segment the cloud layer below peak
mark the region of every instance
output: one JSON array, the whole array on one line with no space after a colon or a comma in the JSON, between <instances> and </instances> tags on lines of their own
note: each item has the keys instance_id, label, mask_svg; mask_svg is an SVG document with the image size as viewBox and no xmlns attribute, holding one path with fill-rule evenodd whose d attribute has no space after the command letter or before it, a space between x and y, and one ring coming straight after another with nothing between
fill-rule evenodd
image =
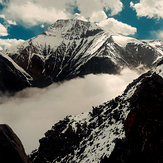
<instances>
[{"instance_id":1,"label":"cloud layer below peak","mask_svg":"<svg viewBox=\"0 0 163 163\"><path fill-rule=\"evenodd\" d=\"M64 118L68 115L75 115L92 110L92 106L96 106L101 104L105 102L122 93L128 83L138 76L137 73L128 69L123 70L121 75L109 75L105 74L99 75L89 75L84 78L79 78L68 81L60 85L54 84L46 88L41 89L35 88L29 88L19 92L13 97L0 96L0 123L6 123L11 126L18 136L19 136L23 143L28 154L38 146L38 141L48 129L50 129L53 124Z\"/></svg>"}]
</instances>

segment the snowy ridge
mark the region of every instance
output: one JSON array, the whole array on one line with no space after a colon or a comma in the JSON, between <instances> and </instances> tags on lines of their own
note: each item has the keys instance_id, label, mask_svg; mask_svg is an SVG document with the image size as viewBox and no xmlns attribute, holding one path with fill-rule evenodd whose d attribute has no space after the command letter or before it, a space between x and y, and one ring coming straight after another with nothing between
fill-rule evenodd
<instances>
[{"instance_id":1,"label":"snowy ridge","mask_svg":"<svg viewBox=\"0 0 163 163\"><path fill-rule=\"evenodd\" d=\"M76 116L67 116L64 120L59 122L52 127L52 129L45 133L45 137L40 140L40 146L37 151L32 153L30 157L33 163L38 163L41 159L47 160L44 162L50 163L54 162L59 163L71 162L90 163L97 163L106 156L109 157L115 147L115 143L116 139L122 139L125 137L125 133L123 123L127 116L130 110L130 103L129 99L135 92L137 88L141 85L143 78L140 78L136 80L135 79L134 84L129 85L122 96L119 96L114 99L96 107L93 107L93 110L90 112L86 112ZM44 149L47 149L50 144L54 147L45 152ZM46 154L47 152L52 154L49 158ZM60 144L58 149L57 141ZM62 156L58 153L62 152ZM146 76L150 77L150 76L149 74ZM38 155L39 152L42 155ZM69 151L68 153L65 151Z\"/></svg>"},{"instance_id":2,"label":"snowy ridge","mask_svg":"<svg viewBox=\"0 0 163 163\"><path fill-rule=\"evenodd\" d=\"M122 138L125 136L123 130L123 126L121 122L119 120L116 124L116 120L114 119L113 118L110 122L110 118L103 123L97 127L96 128L96 129L92 131L88 138L81 141L79 145L79 149L78 149L74 151L75 155L73 159L72 157L72 161L74 161L84 163L88 162L88 163L93 162L97 162L100 160L98 159L104 156L104 155L109 156L114 148L115 143L114 142L115 139L118 138ZM74 117L75 124L76 123L84 124L86 123L88 127L92 123L98 121L98 117L95 117L91 122L91 116L88 114L85 120L78 120L78 117L80 116ZM100 114L100 115L104 121L105 117L107 107L105 106L103 106L103 113ZM124 118L127 114L127 110L126 112L127 106L127 104L125 108L123 111L124 111L124 115L121 115L121 118ZM82 155L78 155L76 154L80 152L80 149L84 148L85 146L84 153L83 151ZM113 115L116 110L116 107L114 110L110 112L110 116L112 113ZM67 158L66 157L61 160L61 162L67 161L65 160L69 158ZM91 139L93 141L87 141ZM118 104L117 109L119 106Z\"/></svg>"},{"instance_id":3,"label":"snowy ridge","mask_svg":"<svg viewBox=\"0 0 163 163\"><path fill-rule=\"evenodd\" d=\"M32 87L33 85L33 78L22 68L13 61L9 56L5 55L2 53L0 53L0 92L4 92L2 93L9 92L7 93L12 94L23 89L28 87Z\"/></svg>"}]
</instances>

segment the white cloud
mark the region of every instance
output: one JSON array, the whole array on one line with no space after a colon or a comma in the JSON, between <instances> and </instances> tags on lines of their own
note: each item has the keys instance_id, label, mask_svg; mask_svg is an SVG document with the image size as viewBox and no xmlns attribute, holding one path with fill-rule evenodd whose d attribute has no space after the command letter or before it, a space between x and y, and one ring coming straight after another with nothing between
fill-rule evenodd
<instances>
[{"instance_id":1,"label":"white cloud","mask_svg":"<svg viewBox=\"0 0 163 163\"><path fill-rule=\"evenodd\" d=\"M52 8L52 7L58 10L65 10L65 9L69 10L69 8L73 9L73 7L76 7L76 0L62 0L55 2L57 1L51 0L45 0L47 1L43 0L33 0L35 1L30 1L36 4L37 5L41 6L45 8ZM27 0L22 0L25 1Z\"/></svg>"},{"instance_id":2,"label":"white cloud","mask_svg":"<svg viewBox=\"0 0 163 163\"><path fill-rule=\"evenodd\" d=\"M130 7L131 7L136 10L138 18L139 17L144 17L142 16L149 18L163 18L163 0L140 0L140 2L135 4L132 2L130 2Z\"/></svg>"},{"instance_id":3,"label":"white cloud","mask_svg":"<svg viewBox=\"0 0 163 163\"><path fill-rule=\"evenodd\" d=\"M24 42L24 40L18 39L20 40L14 39L0 39L0 50L13 46L18 44Z\"/></svg>"},{"instance_id":4,"label":"white cloud","mask_svg":"<svg viewBox=\"0 0 163 163\"><path fill-rule=\"evenodd\" d=\"M77 0L77 4L78 8L81 13L81 15L82 15L86 18L90 18L90 16L91 16L93 12L100 11L102 10L102 6L99 0L88 0L90 1L86 0L84 0L80 1L82 0Z\"/></svg>"},{"instance_id":5,"label":"white cloud","mask_svg":"<svg viewBox=\"0 0 163 163\"><path fill-rule=\"evenodd\" d=\"M121 1L119 0L81 0L62 0L55 2L57 1L51 0L27 0L29 1L23 0L12 0L4 2L3 1L4 8L2 12L5 16L8 21L9 19L9 23L12 24L20 23L25 26L32 26L44 23L49 23L49 24L53 23L58 19L62 19L69 18L73 15L75 10L73 9L77 8L80 12L80 15L84 17L86 19L90 19L91 17L91 21L97 19L100 21L106 17L104 10L105 9L106 11L110 10L111 15L115 15L122 11L123 5ZM99 13L100 15L95 14L95 13ZM102 16L101 18L99 17Z\"/></svg>"},{"instance_id":6,"label":"white cloud","mask_svg":"<svg viewBox=\"0 0 163 163\"><path fill-rule=\"evenodd\" d=\"M86 21L87 21L89 20L85 19L85 17L80 14L76 13L73 15L72 14L72 18L75 19Z\"/></svg>"},{"instance_id":7,"label":"white cloud","mask_svg":"<svg viewBox=\"0 0 163 163\"><path fill-rule=\"evenodd\" d=\"M111 12L110 16L111 15L115 15L122 11L123 5L121 1L119 0L99 0L101 1L97 0L84 0L80 1L82 0L77 0L77 6L82 15L87 18L90 18L93 13L102 11L105 7L105 10L110 10Z\"/></svg>"},{"instance_id":8,"label":"white cloud","mask_svg":"<svg viewBox=\"0 0 163 163\"><path fill-rule=\"evenodd\" d=\"M11 25L17 25L17 23L16 22L11 20L7 20L8 24Z\"/></svg>"},{"instance_id":9,"label":"white cloud","mask_svg":"<svg viewBox=\"0 0 163 163\"><path fill-rule=\"evenodd\" d=\"M163 30L158 30L156 31L151 31L150 33L153 39L158 39L163 40Z\"/></svg>"},{"instance_id":10,"label":"white cloud","mask_svg":"<svg viewBox=\"0 0 163 163\"><path fill-rule=\"evenodd\" d=\"M100 11L98 12L93 12L89 20L89 21L94 22L99 22L103 20L107 19L107 16L105 12L104 11Z\"/></svg>"},{"instance_id":11,"label":"white cloud","mask_svg":"<svg viewBox=\"0 0 163 163\"><path fill-rule=\"evenodd\" d=\"M5 15L3 13L1 16L0 14L0 18L1 18L5 19Z\"/></svg>"},{"instance_id":12,"label":"white cloud","mask_svg":"<svg viewBox=\"0 0 163 163\"><path fill-rule=\"evenodd\" d=\"M0 97L0 103L2 103L0 106L0 123L6 123L11 126L15 133L19 136L23 143L28 154L38 146L38 141L43 135L46 131L50 129L52 125L62 119L68 115L75 115L92 110L92 106L96 106L101 104L105 102L122 93L128 83L139 75L135 72L127 69L122 72L122 75L108 75L104 74L100 75L89 75L84 78L80 78L71 80L64 83L60 85L54 84L48 87L43 89L33 88L29 88L17 93L14 97Z\"/></svg>"},{"instance_id":13,"label":"white cloud","mask_svg":"<svg viewBox=\"0 0 163 163\"><path fill-rule=\"evenodd\" d=\"M105 29L107 32L107 30L110 31L110 30L114 32L115 33L125 35L134 35L137 31L137 29L136 28L129 25L116 20L117 19L112 18L108 18L108 19L101 21L98 25Z\"/></svg>"},{"instance_id":14,"label":"white cloud","mask_svg":"<svg viewBox=\"0 0 163 163\"><path fill-rule=\"evenodd\" d=\"M5 27L0 23L0 36L7 36L8 35L7 28Z\"/></svg>"},{"instance_id":15,"label":"white cloud","mask_svg":"<svg viewBox=\"0 0 163 163\"><path fill-rule=\"evenodd\" d=\"M115 15L122 11L123 6L123 2L122 4L121 0L101 0L101 1L103 5L106 10L111 10L111 16Z\"/></svg>"},{"instance_id":16,"label":"white cloud","mask_svg":"<svg viewBox=\"0 0 163 163\"><path fill-rule=\"evenodd\" d=\"M41 26L41 28L44 28L45 27L43 23Z\"/></svg>"},{"instance_id":17,"label":"white cloud","mask_svg":"<svg viewBox=\"0 0 163 163\"><path fill-rule=\"evenodd\" d=\"M43 23L50 23L50 24L55 22L58 18L60 19L67 18L67 16L64 11L58 10L57 10L54 8L45 8L36 4L32 3L28 1L28 2L22 5L17 5L14 3L10 3L8 6L8 8L4 9L4 11L6 18L12 20L13 22L17 22L21 23L27 27L33 26L36 25Z\"/></svg>"},{"instance_id":18,"label":"white cloud","mask_svg":"<svg viewBox=\"0 0 163 163\"><path fill-rule=\"evenodd\" d=\"M0 18L2 18L7 21L8 24L11 25L17 25L15 21L9 20L8 21L3 13L1 16L0 14Z\"/></svg>"}]
</instances>

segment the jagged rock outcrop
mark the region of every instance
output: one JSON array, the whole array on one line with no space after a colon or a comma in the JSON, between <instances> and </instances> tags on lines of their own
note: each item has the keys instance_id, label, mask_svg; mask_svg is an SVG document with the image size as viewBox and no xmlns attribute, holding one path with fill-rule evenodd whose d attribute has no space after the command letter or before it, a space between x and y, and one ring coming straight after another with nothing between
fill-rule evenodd
<instances>
[{"instance_id":1,"label":"jagged rock outcrop","mask_svg":"<svg viewBox=\"0 0 163 163\"><path fill-rule=\"evenodd\" d=\"M9 126L4 124L5 125L0 125L0 162L3 163L31 163L28 158L26 154L25 153L23 146L20 140L19 139Z\"/></svg>"}]
</instances>

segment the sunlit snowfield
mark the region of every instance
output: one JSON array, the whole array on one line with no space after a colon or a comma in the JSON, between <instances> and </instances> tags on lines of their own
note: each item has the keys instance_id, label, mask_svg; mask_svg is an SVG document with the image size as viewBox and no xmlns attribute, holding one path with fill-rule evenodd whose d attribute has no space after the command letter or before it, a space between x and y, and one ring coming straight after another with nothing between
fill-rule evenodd
<instances>
[{"instance_id":1,"label":"sunlit snowfield","mask_svg":"<svg viewBox=\"0 0 163 163\"><path fill-rule=\"evenodd\" d=\"M51 129L52 125L62 119L67 115L75 115L91 110L92 106L96 106L101 104L121 94L124 90L127 85L140 75L135 72L128 69L123 70L121 75L109 75L105 74L97 75L89 75L84 78L79 78L68 81L61 84L54 84L46 88L41 89L35 88L28 88L22 91L17 93L14 97L10 97L4 96L0 98L0 124L8 124L20 138L24 146L27 153L29 154L30 152L38 147L38 140L43 137L45 132L49 129Z\"/></svg>"}]
</instances>

